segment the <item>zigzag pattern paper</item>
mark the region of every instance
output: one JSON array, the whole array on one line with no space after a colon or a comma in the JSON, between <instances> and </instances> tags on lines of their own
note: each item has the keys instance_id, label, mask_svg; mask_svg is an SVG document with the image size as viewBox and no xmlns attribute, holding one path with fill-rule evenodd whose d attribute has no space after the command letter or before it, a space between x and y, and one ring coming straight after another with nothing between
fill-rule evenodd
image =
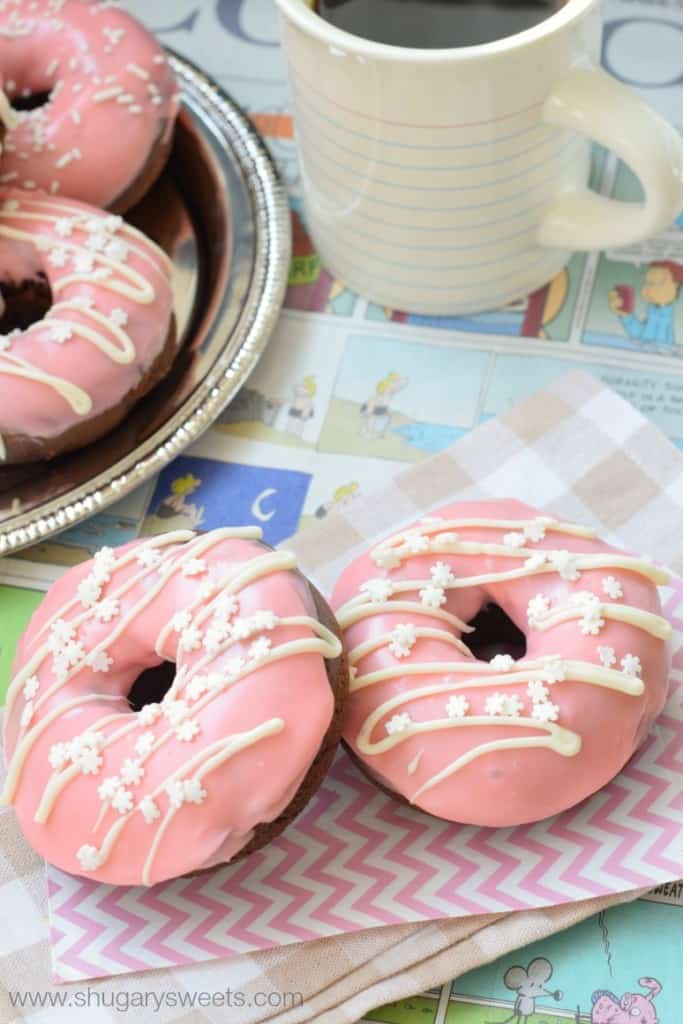
<instances>
[{"instance_id":1,"label":"zigzag pattern paper","mask_svg":"<svg viewBox=\"0 0 683 1024\"><path fill-rule=\"evenodd\" d=\"M680 877L683 863L683 580L664 590L664 611L674 626L672 687L668 704L644 746L611 784L576 808L534 825L499 830L454 826L414 811L374 788L341 751L326 782L300 818L268 848L235 865L151 887L107 887L48 868L54 980L68 981L189 963L384 925L545 906L659 884Z\"/></svg>"}]
</instances>

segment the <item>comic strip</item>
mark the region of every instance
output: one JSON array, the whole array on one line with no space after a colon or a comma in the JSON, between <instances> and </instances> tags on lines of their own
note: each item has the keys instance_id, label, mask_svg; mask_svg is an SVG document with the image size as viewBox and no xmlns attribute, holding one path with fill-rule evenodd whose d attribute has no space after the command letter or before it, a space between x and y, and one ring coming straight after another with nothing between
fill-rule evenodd
<instances>
[{"instance_id":1,"label":"comic strip","mask_svg":"<svg viewBox=\"0 0 683 1024\"><path fill-rule=\"evenodd\" d=\"M354 334L349 336L340 365L320 441L320 450L405 461L417 461L450 445L474 425L478 394L489 356L484 352L458 351L457 372L453 374L453 362L445 348L396 338L366 334Z\"/></svg>"},{"instance_id":2,"label":"comic strip","mask_svg":"<svg viewBox=\"0 0 683 1024\"><path fill-rule=\"evenodd\" d=\"M568 1024L670 1024L680 1017L679 979L680 971L680 908L641 900L600 913L571 929L460 977L444 988L383 1007L366 1016L365 1020L388 1024ZM638 934L651 937L646 946L634 939Z\"/></svg>"}]
</instances>

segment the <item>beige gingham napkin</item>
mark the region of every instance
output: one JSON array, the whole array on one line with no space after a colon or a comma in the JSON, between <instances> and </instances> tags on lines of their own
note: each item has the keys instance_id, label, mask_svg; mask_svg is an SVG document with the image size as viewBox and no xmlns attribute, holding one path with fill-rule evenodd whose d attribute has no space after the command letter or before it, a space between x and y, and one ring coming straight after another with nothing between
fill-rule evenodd
<instances>
[{"instance_id":1,"label":"beige gingham napkin","mask_svg":"<svg viewBox=\"0 0 683 1024\"><path fill-rule=\"evenodd\" d=\"M384 928L187 967L129 975L93 983L51 987L45 883L42 861L28 849L9 809L0 812L0 1021L58 1022L98 1024L130 1020L133 1011L139 1021L254 1024L271 1020L283 1024L352 1024L372 1007L426 990L507 953L570 926L616 902L634 899L637 893L540 910ZM345 563L374 537L449 500L487 496L514 496L556 515L594 526L603 536L662 561L680 573L683 569L683 458L676 448L632 407L586 374L572 374L469 434L450 449L399 474L387 489L359 500L323 522L309 527L285 546L295 549L304 570L327 589ZM10 993L48 994L65 993L72 1005L52 1009L11 1006Z\"/></svg>"}]
</instances>

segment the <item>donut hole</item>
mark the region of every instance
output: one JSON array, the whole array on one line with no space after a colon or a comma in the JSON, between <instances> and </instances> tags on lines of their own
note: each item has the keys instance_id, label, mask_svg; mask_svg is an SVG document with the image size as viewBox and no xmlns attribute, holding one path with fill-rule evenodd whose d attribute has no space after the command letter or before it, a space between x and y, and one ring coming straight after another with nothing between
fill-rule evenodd
<instances>
[{"instance_id":1,"label":"donut hole","mask_svg":"<svg viewBox=\"0 0 683 1024\"><path fill-rule=\"evenodd\" d=\"M160 702L171 687L175 678L176 668L175 664L170 662L163 662L158 665L145 670L137 677L130 690L127 698L132 710L137 712L147 704Z\"/></svg>"},{"instance_id":2,"label":"donut hole","mask_svg":"<svg viewBox=\"0 0 683 1024\"><path fill-rule=\"evenodd\" d=\"M527 647L525 634L520 630L501 607L495 604L489 604L484 606L468 624L475 630L463 638L476 659L489 662L495 655L507 654L517 660L525 656Z\"/></svg>"},{"instance_id":3,"label":"donut hole","mask_svg":"<svg viewBox=\"0 0 683 1024\"><path fill-rule=\"evenodd\" d=\"M34 323L41 321L54 303L47 277L40 272L34 279L17 282L0 282L0 294L4 308L0 317L0 333L6 334L15 329L25 330Z\"/></svg>"},{"instance_id":4,"label":"donut hole","mask_svg":"<svg viewBox=\"0 0 683 1024\"><path fill-rule=\"evenodd\" d=\"M12 102L12 106L13 110L18 112L35 110L44 106L51 100L51 90L46 90L13 97Z\"/></svg>"}]
</instances>

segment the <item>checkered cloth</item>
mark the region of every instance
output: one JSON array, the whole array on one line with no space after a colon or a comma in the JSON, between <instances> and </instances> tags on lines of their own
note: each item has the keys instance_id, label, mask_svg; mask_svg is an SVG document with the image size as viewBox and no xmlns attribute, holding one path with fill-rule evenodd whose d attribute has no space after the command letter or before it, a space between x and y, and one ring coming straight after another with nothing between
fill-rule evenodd
<instances>
[{"instance_id":1,"label":"checkered cloth","mask_svg":"<svg viewBox=\"0 0 683 1024\"><path fill-rule=\"evenodd\" d=\"M24 842L11 810L0 813L0 1021L107 1023L131 1019L124 1005L146 998L148 1008L135 1011L141 1020L200 1024L205 1021L351 1024L372 1007L417 993L567 927L616 902L634 898L638 893L541 910L384 928L187 967L61 987L73 1005L48 1009L11 1006L9 993L49 994L50 959L43 864ZM339 513L309 527L287 546L296 550L304 570L327 589L344 564L375 537L456 497L515 496L552 514L594 526L602 536L662 561L683 573L683 458L664 436L627 403L585 374L573 374L472 432L447 451L401 473L382 493L358 500ZM191 999L222 997L229 986L233 1003L192 1008ZM299 993L303 999L298 1007L278 1006L283 993ZM76 995L90 1004L79 1013ZM164 1001L157 1012L153 996ZM99 992L106 1006L95 1006Z\"/></svg>"}]
</instances>

